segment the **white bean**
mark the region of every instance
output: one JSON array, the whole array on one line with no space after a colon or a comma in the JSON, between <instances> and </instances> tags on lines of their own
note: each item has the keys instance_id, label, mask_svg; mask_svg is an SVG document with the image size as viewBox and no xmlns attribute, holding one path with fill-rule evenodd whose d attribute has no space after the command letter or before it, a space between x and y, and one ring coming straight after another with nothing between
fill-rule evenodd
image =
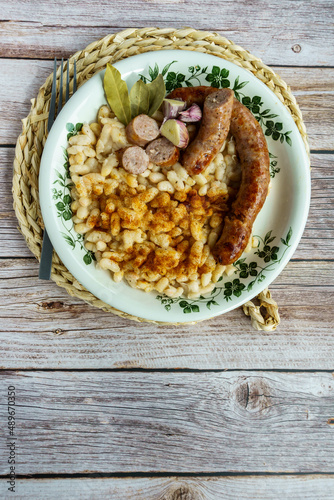
<instances>
[{"instance_id":1,"label":"white bean","mask_svg":"<svg viewBox=\"0 0 334 500\"><path fill-rule=\"evenodd\" d=\"M102 269L107 270L113 271L114 272L119 272L120 270L119 265L114 261L106 258L102 258L99 263L99 265Z\"/></svg>"},{"instance_id":2,"label":"white bean","mask_svg":"<svg viewBox=\"0 0 334 500\"><path fill-rule=\"evenodd\" d=\"M170 182L166 180L167 181L163 181L159 183L158 184L157 188L158 186L159 191L166 192L170 193L168 194L172 194L175 192L175 188L173 186Z\"/></svg>"},{"instance_id":3,"label":"white bean","mask_svg":"<svg viewBox=\"0 0 334 500\"><path fill-rule=\"evenodd\" d=\"M79 208L77 210L77 216L83 220L87 218L89 214L89 212L88 208L83 206L79 206Z\"/></svg>"},{"instance_id":4,"label":"white bean","mask_svg":"<svg viewBox=\"0 0 334 500\"><path fill-rule=\"evenodd\" d=\"M155 184L163 181L167 179L166 178L163 173L159 172L153 172L149 173L149 180L153 183Z\"/></svg>"},{"instance_id":5,"label":"white bean","mask_svg":"<svg viewBox=\"0 0 334 500\"><path fill-rule=\"evenodd\" d=\"M210 283L212 276L212 272L208 272L201 275L201 283L202 287L206 287Z\"/></svg>"},{"instance_id":6,"label":"white bean","mask_svg":"<svg viewBox=\"0 0 334 500\"><path fill-rule=\"evenodd\" d=\"M87 227L85 223L79 223L74 225L74 228L77 233L82 234L86 233L91 230L89 229L91 228Z\"/></svg>"},{"instance_id":7,"label":"white bean","mask_svg":"<svg viewBox=\"0 0 334 500\"><path fill-rule=\"evenodd\" d=\"M69 144L73 145L83 146L87 146L91 144L91 140L90 139L87 135L79 134L69 138Z\"/></svg>"}]
</instances>

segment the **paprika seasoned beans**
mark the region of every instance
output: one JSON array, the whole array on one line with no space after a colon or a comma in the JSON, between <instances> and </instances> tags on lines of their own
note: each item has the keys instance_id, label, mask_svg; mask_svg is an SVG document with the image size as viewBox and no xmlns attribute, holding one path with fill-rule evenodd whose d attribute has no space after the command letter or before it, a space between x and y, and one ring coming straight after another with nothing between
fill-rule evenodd
<instances>
[{"instance_id":1,"label":"paprika seasoned beans","mask_svg":"<svg viewBox=\"0 0 334 500\"><path fill-rule=\"evenodd\" d=\"M229 203L239 187L241 171L237 159L233 137L229 137L209 166L201 174L190 176L179 162L169 167L158 166L150 162L147 170L137 175L126 171L122 166L121 155L125 148L130 147L125 132L125 126L115 117L106 105L99 109L95 123L89 124L85 123L79 133L69 139L68 151L71 177L73 184L71 193L74 230L83 235L86 248L94 253L98 266L109 272L115 283L125 279L130 286L147 292L156 291L172 298L183 296L194 298L211 292L224 272L231 272L224 266L217 264L212 254L212 250L221 233L223 219Z\"/></svg>"}]
</instances>

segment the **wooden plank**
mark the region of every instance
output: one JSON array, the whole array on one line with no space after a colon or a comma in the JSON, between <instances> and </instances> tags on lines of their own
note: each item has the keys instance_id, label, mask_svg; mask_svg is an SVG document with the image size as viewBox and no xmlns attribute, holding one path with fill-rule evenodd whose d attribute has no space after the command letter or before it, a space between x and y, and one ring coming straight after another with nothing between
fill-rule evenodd
<instances>
[{"instance_id":1,"label":"wooden plank","mask_svg":"<svg viewBox=\"0 0 334 500\"><path fill-rule=\"evenodd\" d=\"M259 7L257 3L225 1L224 8L217 8L217 3L213 0L208 0L203 9L203 3L199 0L170 0L162 2L158 0L115 0L112 5L94 0L84 0L79 4L57 3L38 0L35 4L33 21L26 21L32 18L29 4L23 1L11 0L3 5L2 20L2 35L0 39L1 56L10 57L41 57L67 56L110 33L117 32L129 27L143 27L148 26L181 28L190 25L197 29L217 32L249 50L269 64L305 65L334 65L334 56L331 48L333 36L333 10L330 0L314 1L298 1L284 0L279 3L267 3L265 9ZM188 17L191 8L191 18Z\"/></svg>"},{"instance_id":2,"label":"wooden plank","mask_svg":"<svg viewBox=\"0 0 334 500\"><path fill-rule=\"evenodd\" d=\"M138 324L98 310L77 299L68 296L66 292L53 283L38 280L38 262L28 259L7 259L0 262L0 275L3 279L4 298L0 307L0 321L3 325L0 334L1 368L81 368L125 368L135 367L148 368L198 368L203 369L226 368L270 368L331 369L334 361L328 353L333 352L334 342L332 323L334 292L333 288L334 278L332 262L306 262L292 261L270 287L274 297L280 307L282 322L276 333L270 334L255 331L240 309L193 326L157 326L149 324Z\"/></svg>"},{"instance_id":3,"label":"wooden plank","mask_svg":"<svg viewBox=\"0 0 334 500\"><path fill-rule=\"evenodd\" d=\"M332 369L334 364L333 307L334 292L333 288L334 274L332 263L291 262L270 288L280 308L281 323L276 332L270 334L253 330L249 320L240 309L195 325L157 325L146 323L136 323L99 310L78 299L68 296L64 289L57 287L53 282L38 281L38 264L31 259L9 260L0 261L0 276L4 292L0 307L0 368L6 369L33 368L99 369L120 368L171 369L175 368L198 369Z\"/></svg>"},{"instance_id":4,"label":"wooden plank","mask_svg":"<svg viewBox=\"0 0 334 500\"><path fill-rule=\"evenodd\" d=\"M334 452L333 427L327 422L333 417L334 399L334 379L332 373L285 373L263 372L186 373L84 372L26 372L4 372L0 374L2 387L15 386L16 396L16 449L19 456L18 469L21 475L42 474L153 472L181 473L254 472L334 472ZM0 475L8 474L7 450L0 455ZM1 446L5 444L2 435Z\"/></svg>"},{"instance_id":5,"label":"wooden plank","mask_svg":"<svg viewBox=\"0 0 334 500\"><path fill-rule=\"evenodd\" d=\"M307 129L311 148L318 150L334 150L334 127L333 122L334 92L333 88L334 68L279 68L273 67L292 88L302 112ZM38 90L52 71L53 67L53 61L33 60L0 59L0 108L2 112L2 118L0 124L0 144L15 144L16 140L22 129L19 119L25 117L29 112L31 99L37 96Z\"/></svg>"},{"instance_id":6,"label":"wooden plank","mask_svg":"<svg viewBox=\"0 0 334 500\"><path fill-rule=\"evenodd\" d=\"M334 154L313 154L311 159L312 167L312 195L310 211L304 234L294 255L294 259L316 259L321 260L332 257L334 234L334 202L332 194L334 190ZM14 148L0 148L0 232L2 243L0 250L0 257L33 257L27 246L25 240L18 230L18 222L12 207L12 167L14 156Z\"/></svg>"},{"instance_id":7,"label":"wooden plank","mask_svg":"<svg viewBox=\"0 0 334 500\"><path fill-rule=\"evenodd\" d=\"M329 259L333 258L334 226L334 202L332 194L334 189L334 155L311 154L311 159L311 201L309 214L304 233L302 238L293 257L296 259L318 259L322 253L323 258Z\"/></svg>"},{"instance_id":8,"label":"wooden plank","mask_svg":"<svg viewBox=\"0 0 334 500\"><path fill-rule=\"evenodd\" d=\"M15 144L18 136L22 130L22 125L20 120L27 116L31 107L30 99L37 97L38 91L52 71L53 67L52 61L24 60L0 60L0 100L1 117L0 132L0 145Z\"/></svg>"},{"instance_id":9,"label":"wooden plank","mask_svg":"<svg viewBox=\"0 0 334 500\"><path fill-rule=\"evenodd\" d=\"M20 495L20 499L43 498L43 500L56 500L68 497L70 491L71 498L79 498L83 500L99 500L103 498L108 498L120 500L179 500L183 499L200 500L250 500L279 500L283 498L298 500L333 500L334 476L330 475L317 475L295 476L248 476L204 477L194 478L185 476L179 477L166 477L157 478L153 477L137 478L79 478L57 479L16 479L15 495ZM0 478L0 490L3 499L7 493L7 485L6 480Z\"/></svg>"},{"instance_id":10,"label":"wooden plank","mask_svg":"<svg viewBox=\"0 0 334 500\"><path fill-rule=\"evenodd\" d=\"M33 255L26 245L26 242L23 236L19 231L19 224L13 208L12 183L13 174L14 148L4 148L0 148L0 236L1 240L0 257L12 256L10 258L19 257L32 257Z\"/></svg>"}]
</instances>

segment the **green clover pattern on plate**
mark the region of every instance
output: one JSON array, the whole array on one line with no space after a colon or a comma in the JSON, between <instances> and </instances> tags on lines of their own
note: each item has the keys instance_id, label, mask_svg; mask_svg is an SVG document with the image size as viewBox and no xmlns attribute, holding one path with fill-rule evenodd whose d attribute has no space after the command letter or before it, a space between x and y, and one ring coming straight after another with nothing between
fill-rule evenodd
<instances>
[{"instance_id":1,"label":"green clover pattern on plate","mask_svg":"<svg viewBox=\"0 0 334 500\"><path fill-rule=\"evenodd\" d=\"M52 190L54 200L57 211L57 215L61 220L64 230L62 235L67 243L74 249L78 244L84 252L83 260L86 265L89 265L95 258L93 253L85 248L83 242L83 235L76 233L74 238L72 228L73 228L71 204L72 200L70 190L73 184L71 183L70 178L68 155L66 149L63 149L63 158L64 160L62 172L56 171L57 178L52 184L56 186ZM67 140L71 137L78 134L82 127L83 123L78 123L74 125L71 123L67 123L66 128L68 132L67 136Z\"/></svg>"},{"instance_id":2,"label":"green clover pattern on plate","mask_svg":"<svg viewBox=\"0 0 334 500\"><path fill-rule=\"evenodd\" d=\"M277 238L272 235L272 231L267 232L264 238L255 235L259 242L257 250L255 253L264 263L253 261L249 263L246 262L247 258L242 258L236 261L233 265L235 269L234 273L239 276L223 283L223 286L215 287L212 291L209 297L200 296L198 299L192 300L181 298L172 299L162 295L157 295L156 299L160 301L167 311L170 311L173 305L179 305L185 314L200 311L200 306L204 305L209 309L214 305L218 306L219 304L215 299L219 296L227 302L232 300L233 296L240 297L244 291L250 292L258 281L260 283L265 279L268 272L273 271L276 265L280 263L289 247L293 231L290 227L286 237L280 239L282 246L269 246ZM255 278L248 282L242 281L250 278ZM223 281L222 277L217 281ZM280 252L280 257L277 256Z\"/></svg>"},{"instance_id":3,"label":"green clover pattern on plate","mask_svg":"<svg viewBox=\"0 0 334 500\"><path fill-rule=\"evenodd\" d=\"M275 141L285 142L291 146L292 142L289 136L292 131L283 131L283 123L272 120L278 116L269 109L262 109L263 105L261 96L246 96L241 90L249 83L248 81L240 82L238 75L233 84L231 85L229 69L213 66L210 71L208 67L192 66L188 67L188 75L179 72L169 71L171 66L178 61L172 61L161 70L161 73L164 78L167 93L171 92L175 89L184 86L191 87L201 85L200 76L205 76L205 81L215 88L232 88L237 99L251 111L264 129L265 135L272 138ZM158 64L156 63L153 68L149 67L147 76L140 74L139 76L145 83L153 81L158 75L160 71ZM272 176L273 178L277 172L276 170Z\"/></svg>"}]
</instances>

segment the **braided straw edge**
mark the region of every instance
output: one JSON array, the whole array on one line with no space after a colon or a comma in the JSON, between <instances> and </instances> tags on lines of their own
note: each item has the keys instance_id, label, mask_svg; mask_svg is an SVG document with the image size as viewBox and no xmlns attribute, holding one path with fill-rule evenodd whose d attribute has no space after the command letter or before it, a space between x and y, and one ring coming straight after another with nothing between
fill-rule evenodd
<instances>
[{"instance_id":1,"label":"braided straw edge","mask_svg":"<svg viewBox=\"0 0 334 500\"><path fill-rule=\"evenodd\" d=\"M70 91L73 87L73 61L76 59L78 87L110 63L145 52L174 49L196 51L213 55L229 61L249 71L270 88L290 112L302 137L308 156L309 148L306 130L299 107L288 85L270 68L248 51L216 33L187 28L176 30L172 28L160 29L153 27L139 29L131 28L118 33L108 35L98 41L92 43L83 50L76 53L70 58ZM37 98L31 100L31 109L29 114L22 122L22 132L18 138L15 151L12 194L14 201L13 205L20 228L29 248L38 260L40 260L43 230L44 226L39 205L38 180L40 160L47 135L47 121L49 109L53 74L50 74L40 89ZM134 321L173 325L184 324L147 320L118 310L98 299L84 288L70 273L54 251L51 278L57 285L66 289L67 293L103 310ZM267 331L275 329L279 321L278 306L271 298L270 292L266 288L258 297L263 306L267 307L266 319L261 315L260 308L249 301L243 306L245 314L251 316L253 327ZM60 68L58 68L57 76L58 91L59 87ZM272 300L270 307L266 306L268 299Z\"/></svg>"}]
</instances>

